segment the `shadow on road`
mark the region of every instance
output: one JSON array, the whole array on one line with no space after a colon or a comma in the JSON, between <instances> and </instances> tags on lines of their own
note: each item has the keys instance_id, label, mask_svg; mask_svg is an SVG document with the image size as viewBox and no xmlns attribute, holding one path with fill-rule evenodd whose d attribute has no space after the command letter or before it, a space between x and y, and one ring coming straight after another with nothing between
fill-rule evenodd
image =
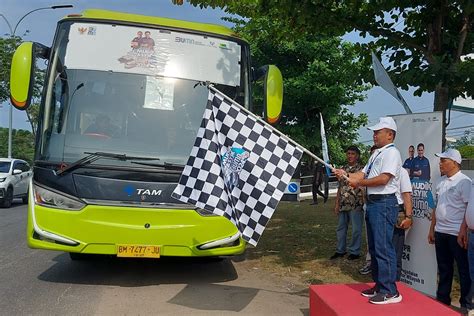
<instances>
[{"instance_id":1,"label":"shadow on road","mask_svg":"<svg viewBox=\"0 0 474 316\"><path fill-rule=\"evenodd\" d=\"M92 257L88 260L82 261L71 261L67 254L62 254L53 258L54 265L39 275L37 279L48 282L96 285L102 285L126 287L138 287L165 284L187 284L168 303L184 306L194 309L205 310L240 311L246 307L254 298L261 289L255 288L214 284L217 283L235 280L238 276L231 259L220 260L201 258L162 258L158 260L130 259L124 259L104 256Z\"/></svg>"},{"instance_id":2,"label":"shadow on road","mask_svg":"<svg viewBox=\"0 0 474 316\"><path fill-rule=\"evenodd\" d=\"M62 254L52 258L56 263L38 276L39 280L50 282L95 285L110 285L126 287L134 287L164 284L187 284L216 283L229 281L237 279L237 273L231 261L227 259L217 260L198 258L161 258L157 260L149 259L126 259L103 256L92 257L83 261L71 261L67 254Z\"/></svg>"},{"instance_id":3,"label":"shadow on road","mask_svg":"<svg viewBox=\"0 0 474 316\"><path fill-rule=\"evenodd\" d=\"M234 311L237 312L243 310L253 299L259 291L260 289L244 287L213 284L208 284L204 285L200 284L189 284L168 302L174 304L188 307L193 309L204 310Z\"/></svg>"}]
</instances>

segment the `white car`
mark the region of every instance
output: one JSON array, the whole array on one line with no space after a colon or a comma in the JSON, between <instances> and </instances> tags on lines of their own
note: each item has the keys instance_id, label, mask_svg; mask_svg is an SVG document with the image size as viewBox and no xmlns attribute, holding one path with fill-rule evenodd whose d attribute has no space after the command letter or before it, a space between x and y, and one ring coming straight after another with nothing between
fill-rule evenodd
<instances>
[{"instance_id":1,"label":"white car","mask_svg":"<svg viewBox=\"0 0 474 316\"><path fill-rule=\"evenodd\" d=\"M32 170L26 161L18 159L0 158L0 207L9 208L11 205L13 198L22 198L24 203L28 203L28 190L29 182L32 176Z\"/></svg>"}]
</instances>

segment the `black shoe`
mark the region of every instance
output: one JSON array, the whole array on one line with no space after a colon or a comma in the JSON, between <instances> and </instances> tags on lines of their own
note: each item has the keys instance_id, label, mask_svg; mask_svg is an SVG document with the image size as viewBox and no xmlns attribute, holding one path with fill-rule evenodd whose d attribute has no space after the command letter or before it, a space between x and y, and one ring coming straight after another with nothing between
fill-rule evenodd
<instances>
[{"instance_id":1,"label":"black shoe","mask_svg":"<svg viewBox=\"0 0 474 316\"><path fill-rule=\"evenodd\" d=\"M387 294L379 293L369 299L369 302L373 304L379 304L377 305L384 304L389 304L398 303L402 301L402 297L398 292L394 294Z\"/></svg>"},{"instance_id":2,"label":"black shoe","mask_svg":"<svg viewBox=\"0 0 474 316\"><path fill-rule=\"evenodd\" d=\"M319 203L317 202L314 202L310 203L310 205L317 205Z\"/></svg>"},{"instance_id":3,"label":"black shoe","mask_svg":"<svg viewBox=\"0 0 474 316\"><path fill-rule=\"evenodd\" d=\"M366 275L371 273L371 266L370 264L366 264L365 266L360 269L359 268L359 273L363 275Z\"/></svg>"},{"instance_id":4,"label":"black shoe","mask_svg":"<svg viewBox=\"0 0 474 316\"><path fill-rule=\"evenodd\" d=\"M347 258L349 260L356 260L360 258L360 255L350 254L349 255Z\"/></svg>"},{"instance_id":5,"label":"black shoe","mask_svg":"<svg viewBox=\"0 0 474 316\"><path fill-rule=\"evenodd\" d=\"M377 294L377 290L375 286L374 287L364 290L361 292L361 295L365 297L370 298L375 297Z\"/></svg>"},{"instance_id":6,"label":"black shoe","mask_svg":"<svg viewBox=\"0 0 474 316\"><path fill-rule=\"evenodd\" d=\"M344 257L345 255L345 253L337 253L337 252L331 256L330 259L331 260L338 259L336 258Z\"/></svg>"}]
</instances>

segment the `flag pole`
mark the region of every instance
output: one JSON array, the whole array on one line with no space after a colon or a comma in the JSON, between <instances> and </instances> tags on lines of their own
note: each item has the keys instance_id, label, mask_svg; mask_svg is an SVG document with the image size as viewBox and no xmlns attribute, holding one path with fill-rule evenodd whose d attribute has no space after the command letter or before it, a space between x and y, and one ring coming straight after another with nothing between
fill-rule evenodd
<instances>
[{"instance_id":1,"label":"flag pole","mask_svg":"<svg viewBox=\"0 0 474 316\"><path fill-rule=\"evenodd\" d=\"M322 147L322 151L323 159L327 162L329 162L329 155L327 143L323 117L321 111L320 114L320 128ZM330 175L330 172L328 167L326 167L326 172L329 178Z\"/></svg>"},{"instance_id":2,"label":"flag pole","mask_svg":"<svg viewBox=\"0 0 474 316\"><path fill-rule=\"evenodd\" d=\"M272 126L257 115L253 113L232 99L220 91L216 88L215 88L213 84L207 84L208 88L213 91L221 95L230 102L244 111L248 114L256 119L274 132L280 135L284 139L289 142L297 146L301 150L319 162L330 168L330 169L334 171L335 167L328 163L323 160L295 141L288 137L280 131Z\"/></svg>"}]
</instances>

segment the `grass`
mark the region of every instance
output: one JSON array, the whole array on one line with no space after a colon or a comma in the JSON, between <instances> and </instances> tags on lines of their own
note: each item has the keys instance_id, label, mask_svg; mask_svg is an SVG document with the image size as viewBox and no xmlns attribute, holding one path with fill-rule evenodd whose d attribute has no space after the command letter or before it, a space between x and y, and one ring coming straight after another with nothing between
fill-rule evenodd
<instances>
[{"instance_id":1,"label":"grass","mask_svg":"<svg viewBox=\"0 0 474 316\"><path fill-rule=\"evenodd\" d=\"M358 274L358 269L366 263L364 258L366 246L364 232L361 259L350 261L344 258L333 260L328 259L336 250L336 235L337 217L334 213L334 198L330 198L326 204L310 205L310 201L294 202L281 202L273 216L256 248L248 248L247 253L247 260L258 260L263 268L270 270L275 273L290 274L300 277L303 282L312 284L333 283L369 282L372 278Z\"/></svg>"},{"instance_id":2,"label":"grass","mask_svg":"<svg viewBox=\"0 0 474 316\"><path fill-rule=\"evenodd\" d=\"M359 274L358 269L364 265L366 249L365 225L363 231L361 253L361 259L350 261L345 258L333 260L328 259L336 250L336 237L337 217L334 213L334 198L330 198L325 204L311 205L309 200L298 202L281 202L276 210L256 248L247 248L246 259L252 261L255 265L278 275L295 277L305 284L348 283L371 282L371 277ZM457 273L455 273L452 292L452 302L457 303L460 291ZM348 231L348 241L351 236Z\"/></svg>"}]
</instances>

